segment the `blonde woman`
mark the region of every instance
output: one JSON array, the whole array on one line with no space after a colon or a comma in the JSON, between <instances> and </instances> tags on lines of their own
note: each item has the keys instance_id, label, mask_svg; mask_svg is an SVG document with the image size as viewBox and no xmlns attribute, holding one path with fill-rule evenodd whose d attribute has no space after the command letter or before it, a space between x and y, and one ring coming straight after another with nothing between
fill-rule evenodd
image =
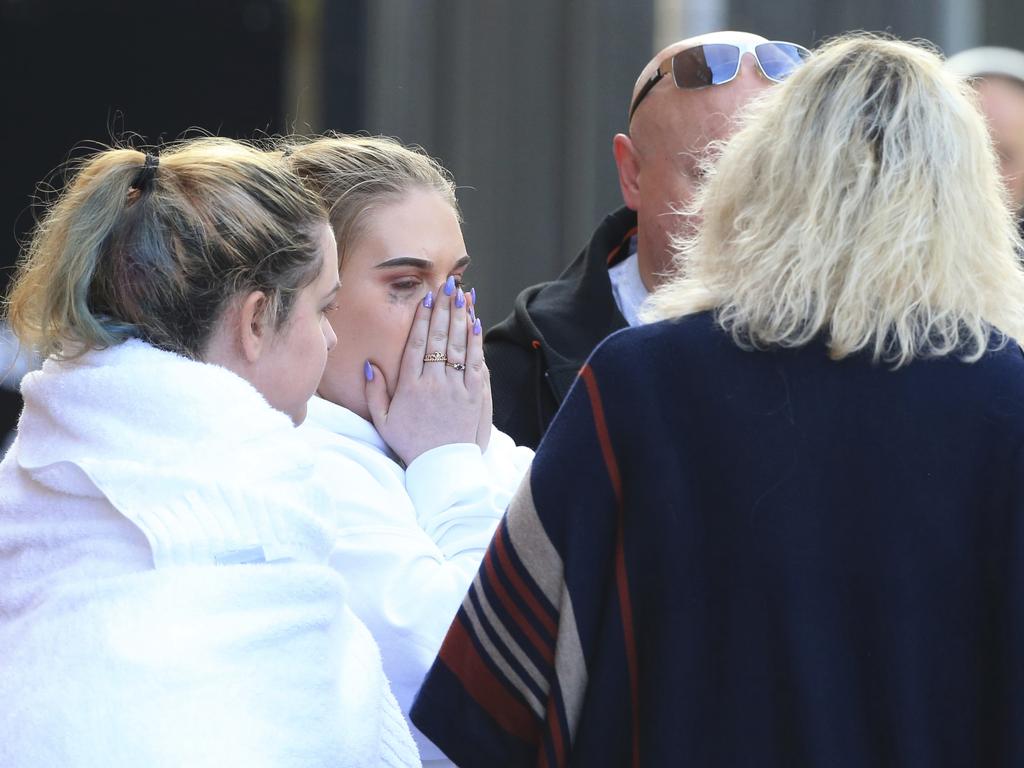
<instances>
[{"instance_id":1,"label":"blonde woman","mask_svg":"<svg viewBox=\"0 0 1024 768\"><path fill-rule=\"evenodd\" d=\"M967 87L944 70L938 55L923 47L870 36L829 43L757 104L726 146L696 203L704 228L679 251L679 274L654 295L653 324L614 335L595 352L556 418L420 693L411 719L462 766L531 765L868 766L1015 766L1024 755L1024 360L1016 340L1024 338L1024 278L1015 256L1016 237L985 128Z\"/></svg>"},{"instance_id":2,"label":"blonde woman","mask_svg":"<svg viewBox=\"0 0 1024 768\"><path fill-rule=\"evenodd\" d=\"M462 236L454 186L448 173L426 154L387 138L338 136L291 144L287 161L324 202L337 240L341 287L330 320L338 336L301 433L319 450L354 462L362 468L335 479L334 500L342 525L331 561L347 580L349 601L379 642L386 670L400 705L406 712L474 575L495 528L533 455L492 426L488 377L483 361L481 319L475 315L476 294L461 284L471 259ZM428 740L418 741L425 765L450 765Z\"/></svg>"},{"instance_id":3,"label":"blonde woman","mask_svg":"<svg viewBox=\"0 0 1024 768\"><path fill-rule=\"evenodd\" d=\"M273 155L221 138L172 145L159 157L128 149L101 151L88 158L44 217L19 268L7 315L17 338L46 359L22 384L25 405L16 440L0 466L0 760L3 766L311 766L419 765L415 745L388 687L375 641L345 603L343 581L328 563L336 532L319 458L294 434L336 339L326 318L339 291L334 237L318 200Z\"/></svg>"}]
</instances>

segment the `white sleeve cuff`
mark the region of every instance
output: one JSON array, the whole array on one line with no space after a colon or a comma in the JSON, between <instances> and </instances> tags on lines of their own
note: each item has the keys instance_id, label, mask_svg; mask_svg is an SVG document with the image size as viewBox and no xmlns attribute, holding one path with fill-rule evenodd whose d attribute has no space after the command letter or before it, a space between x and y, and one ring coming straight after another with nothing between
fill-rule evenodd
<instances>
[{"instance_id":1,"label":"white sleeve cuff","mask_svg":"<svg viewBox=\"0 0 1024 768\"><path fill-rule=\"evenodd\" d=\"M416 458L406 469L405 477L406 489L412 501L420 522L427 530L427 524L434 515L453 506L473 500L487 480L487 472L480 449L475 443L456 443L440 446L425 452Z\"/></svg>"}]
</instances>

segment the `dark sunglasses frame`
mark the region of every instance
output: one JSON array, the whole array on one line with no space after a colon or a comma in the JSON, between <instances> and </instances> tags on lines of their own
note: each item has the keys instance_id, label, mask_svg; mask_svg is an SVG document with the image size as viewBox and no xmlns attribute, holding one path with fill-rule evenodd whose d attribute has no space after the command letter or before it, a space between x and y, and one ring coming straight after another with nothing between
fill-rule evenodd
<instances>
[{"instance_id":1,"label":"dark sunglasses frame","mask_svg":"<svg viewBox=\"0 0 1024 768\"><path fill-rule=\"evenodd\" d=\"M743 57L747 52L752 53L759 69L765 77L774 82L780 82L785 78L773 76L767 71L760 57L761 49L768 47L785 46L794 50L800 59L794 63L794 68L811 56L811 51L797 44L783 41L768 41L763 43L751 44L719 43L707 43L682 50L669 57L660 63L657 70L639 91L630 108L629 117L630 121L641 102L660 80L671 74L673 82L677 88L685 90L695 90L727 83L738 77ZM735 69L728 78L715 82L680 83L677 77L676 66L676 58L686 56L693 56L693 51L725 47L736 52ZM785 73L788 76L792 69Z\"/></svg>"}]
</instances>

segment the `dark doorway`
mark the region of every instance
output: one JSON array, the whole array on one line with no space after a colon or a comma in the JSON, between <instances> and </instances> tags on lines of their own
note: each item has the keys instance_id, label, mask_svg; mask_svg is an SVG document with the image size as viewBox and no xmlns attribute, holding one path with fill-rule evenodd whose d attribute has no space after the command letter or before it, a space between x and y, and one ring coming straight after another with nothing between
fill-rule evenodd
<instances>
[{"instance_id":1,"label":"dark doorway","mask_svg":"<svg viewBox=\"0 0 1024 768\"><path fill-rule=\"evenodd\" d=\"M2 136L6 155L0 199L0 295L5 294L20 242L29 234L36 217L31 205L37 184L69 157L87 152L89 144L109 144L135 135L134 143L154 143L179 137L192 128L237 138L284 131L284 81L288 10L286 0L178 0L172 3L142 3L123 0L0 0L0 66L4 114ZM0 397L0 445L20 409L20 399L7 393Z\"/></svg>"}]
</instances>

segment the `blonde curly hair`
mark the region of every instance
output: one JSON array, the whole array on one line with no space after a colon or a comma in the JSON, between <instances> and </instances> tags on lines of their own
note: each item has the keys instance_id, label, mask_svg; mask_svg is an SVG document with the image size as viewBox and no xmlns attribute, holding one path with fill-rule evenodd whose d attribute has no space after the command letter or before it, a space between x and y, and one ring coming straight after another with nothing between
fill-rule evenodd
<instances>
[{"instance_id":1,"label":"blonde curly hair","mask_svg":"<svg viewBox=\"0 0 1024 768\"><path fill-rule=\"evenodd\" d=\"M836 359L862 351L897 367L916 359L954 354L973 362L991 346L993 330L1024 340L1024 274L1018 261L1020 243L985 125L969 85L944 69L940 57L924 45L861 34L828 42L788 79L751 105L734 137L723 146L689 212L704 216L698 232L677 242L676 270L649 300L643 316L648 320L674 318L710 309L736 342L747 348L796 347L822 336Z\"/></svg>"}]
</instances>

